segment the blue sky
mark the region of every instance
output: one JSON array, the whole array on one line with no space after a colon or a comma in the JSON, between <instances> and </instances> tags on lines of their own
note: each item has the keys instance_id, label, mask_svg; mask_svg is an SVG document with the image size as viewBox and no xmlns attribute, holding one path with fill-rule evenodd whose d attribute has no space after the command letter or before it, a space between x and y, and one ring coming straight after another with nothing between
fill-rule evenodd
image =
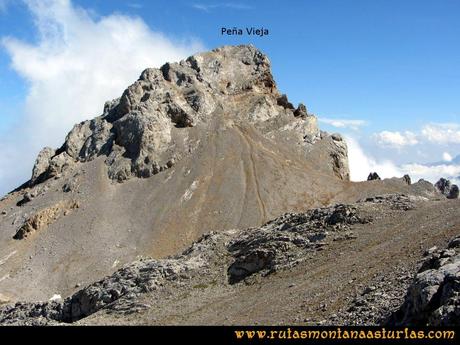
<instances>
[{"instance_id":1,"label":"blue sky","mask_svg":"<svg viewBox=\"0 0 460 345\"><path fill-rule=\"evenodd\" d=\"M323 129L345 133L350 140L352 148L359 153L354 159L367 159L370 163L360 168L388 168L388 174L402 172L404 164L444 161L460 152L460 22L460 0L423 1L375 0L246 1L165 1L45 0L49 6L38 8L35 0L0 0L0 122L0 143L3 147L16 144L10 133L20 133L17 127L27 119L35 119L39 127L42 115L44 122L79 120L63 113L64 101L52 108L33 110L37 103L46 102L53 105L59 95L52 96L53 82L42 76L42 71L32 70L35 58L41 63L48 43L55 55L71 46L79 46L82 42L44 32L55 24L63 31L77 36L87 22L93 23L96 37L102 29L110 38L110 27L96 25L109 17L116 25L117 15L129 19L128 24L144 32L144 38L160 32L171 44L171 58L200 49L208 49L227 44L252 43L269 55L278 88L294 102L304 102L309 110L319 116ZM55 145L63 140L68 124L59 128L50 126L48 134L37 138L28 149L34 156L40 145ZM267 28L271 34L265 37L222 36L219 29L224 26ZM131 83L142 68L137 65L132 67L132 72L123 74ZM29 61L27 54L12 41L38 51ZM0 164L0 192L11 185L14 177L2 182L2 172ZM92 56L76 62L93 68ZM155 40L151 40L151 56L156 55ZM46 118L51 109L57 109L55 118ZM150 54L146 51L140 53L139 61L149 61L143 57ZM28 166L24 164L23 171L16 173L22 179ZM0 156L4 163L15 154ZM63 8L72 13L59 17ZM65 76L66 66L57 71ZM136 26L140 21L147 29ZM48 92L42 91L44 83ZM83 116L94 117L97 113ZM152 60L153 65L161 63Z\"/></svg>"}]
</instances>

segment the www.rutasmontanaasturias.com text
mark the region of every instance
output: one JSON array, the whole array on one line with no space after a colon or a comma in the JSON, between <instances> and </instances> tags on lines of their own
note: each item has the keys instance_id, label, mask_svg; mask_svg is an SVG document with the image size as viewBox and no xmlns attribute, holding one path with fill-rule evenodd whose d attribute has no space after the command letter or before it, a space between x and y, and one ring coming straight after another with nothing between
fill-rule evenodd
<instances>
[{"instance_id":1,"label":"www.rutasmontanaasturias.com text","mask_svg":"<svg viewBox=\"0 0 460 345\"><path fill-rule=\"evenodd\" d=\"M451 329L427 330L418 330L407 328L395 330L382 328L380 329L343 329L340 327L333 329L322 330L318 329L311 330L297 329L294 327L285 329L258 329L234 330L234 336L236 340L240 340L244 339L248 340L267 339L265 340L300 339L353 339L380 340L393 339L419 340L422 339L456 339L455 330Z\"/></svg>"}]
</instances>

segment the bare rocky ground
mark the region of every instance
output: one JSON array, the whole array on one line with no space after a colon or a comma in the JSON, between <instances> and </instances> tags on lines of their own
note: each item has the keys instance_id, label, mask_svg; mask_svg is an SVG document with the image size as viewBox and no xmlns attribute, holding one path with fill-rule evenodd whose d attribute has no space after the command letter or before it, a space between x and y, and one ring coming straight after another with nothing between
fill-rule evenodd
<instances>
[{"instance_id":1,"label":"bare rocky ground","mask_svg":"<svg viewBox=\"0 0 460 345\"><path fill-rule=\"evenodd\" d=\"M349 205L342 204L295 214L286 214L258 228L208 233L180 255L160 260L146 259L127 265L114 274L84 288L60 303L18 304L0 310L0 321L5 324L55 324L60 322L90 325L99 324L144 324L153 325L176 324L374 324L389 323L406 308L404 302L406 291L416 276L426 249L437 245L442 247L458 233L459 224L456 213L459 205L459 200L430 200L420 197L393 194L368 199ZM451 270L458 281L458 264L458 240L450 242L450 252L431 250L421 271L431 268L439 268L432 257L449 257L440 264L448 265L453 261L456 266ZM451 313L458 313L458 283L451 290ZM439 290L446 289L438 283L430 285L431 297ZM433 313L424 306L419 306L416 314ZM444 324L457 324L459 319L452 319ZM411 300L409 292L406 303Z\"/></svg>"},{"instance_id":2,"label":"bare rocky ground","mask_svg":"<svg viewBox=\"0 0 460 345\"><path fill-rule=\"evenodd\" d=\"M319 131L316 118L302 103L295 107L277 88L271 72L269 59L253 46L234 46L198 54L178 63L167 63L159 69L148 69L117 99L106 103L101 116L75 125L60 149L46 148L38 155L30 180L0 200L0 305L0 324L44 324L65 323L88 324L370 324L390 322L414 322L404 308L416 310L409 301L418 289L407 290L420 266L424 251L435 245L443 249L452 237L459 235L457 187L442 181L442 189L422 180L412 184L408 176L382 180L375 178L359 183L350 182L346 144L340 135ZM430 271L436 277L424 296L436 297L429 306L416 305L430 315L417 323L444 322L430 314L438 304L437 286L452 286L455 279L442 284L443 274ZM457 312L458 296L447 292L443 295L447 316ZM458 274L458 268L449 266L443 272ZM429 269L436 270L447 262L440 262Z\"/></svg>"}]
</instances>

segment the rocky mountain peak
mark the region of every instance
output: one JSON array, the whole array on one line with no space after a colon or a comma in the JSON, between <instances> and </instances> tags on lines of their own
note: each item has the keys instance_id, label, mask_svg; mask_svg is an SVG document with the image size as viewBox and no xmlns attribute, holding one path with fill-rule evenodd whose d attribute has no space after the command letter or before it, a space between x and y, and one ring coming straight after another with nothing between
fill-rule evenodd
<instances>
[{"instance_id":1,"label":"rocky mountain peak","mask_svg":"<svg viewBox=\"0 0 460 345\"><path fill-rule=\"evenodd\" d=\"M190 154L197 148L205 134L212 130L239 125L253 125L266 136L292 137L292 141L306 151L321 138L316 117L307 113L306 105L300 104L296 109L288 100L287 96L280 93L273 78L268 57L251 45L219 47L209 52L197 54L177 63L166 63L160 69L150 68L143 71L139 79L126 89L120 98L105 103L103 115L76 125L67 136L64 144L58 151L46 148L38 155L31 181L32 185L58 175L77 162L89 161L98 156L106 156L109 177L114 180L123 181L133 176L148 177L173 166L177 161ZM341 145L339 155L332 153L331 156L339 170L347 169L346 152ZM338 177L349 176L348 171L339 171Z\"/></svg>"}]
</instances>

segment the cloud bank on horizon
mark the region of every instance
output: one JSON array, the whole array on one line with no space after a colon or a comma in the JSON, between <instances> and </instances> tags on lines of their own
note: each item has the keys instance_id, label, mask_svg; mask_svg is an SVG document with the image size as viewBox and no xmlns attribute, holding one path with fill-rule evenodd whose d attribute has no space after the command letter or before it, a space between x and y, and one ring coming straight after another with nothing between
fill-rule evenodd
<instances>
[{"instance_id":1,"label":"cloud bank on horizon","mask_svg":"<svg viewBox=\"0 0 460 345\"><path fill-rule=\"evenodd\" d=\"M348 146L348 150L350 170L350 177L352 181L361 181L366 180L370 172L377 172L381 178L401 177L408 173L413 182L423 179L434 183L442 177L448 178L455 183L460 184L460 154L457 161L453 162L454 158L448 153L444 152L442 156L444 162L430 163L425 164L417 163L407 163L398 165L389 159L377 159L364 151L362 147L356 139L350 136L345 137Z\"/></svg>"},{"instance_id":2,"label":"cloud bank on horizon","mask_svg":"<svg viewBox=\"0 0 460 345\"><path fill-rule=\"evenodd\" d=\"M452 123L432 123L424 125L419 132L407 131L382 131L371 135L372 144L384 150L386 154L378 158L367 152L356 138L356 131L359 131L361 124L360 120L353 120L321 118L319 121L340 129L349 129L353 131L344 135L349 149L348 150L351 181L365 181L370 172L377 172L381 178L401 177L408 173L414 181L424 179L434 183L442 177L448 178L456 183L460 183L460 154L454 157L448 151L442 151L449 145L449 149L460 143L460 125ZM428 148L440 151L440 160L436 162L418 163L413 161L400 164L395 163L391 158L384 158L399 155L411 156L411 152L403 152L406 148L421 147L416 152L420 155Z\"/></svg>"},{"instance_id":3,"label":"cloud bank on horizon","mask_svg":"<svg viewBox=\"0 0 460 345\"><path fill-rule=\"evenodd\" d=\"M415 133L411 131L406 131L402 132L396 131L384 131L374 134L374 137L380 146L387 147L401 148L405 146L411 146L416 145L423 141L439 145L460 144L460 125L455 123L431 123L423 126L423 127L419 133Z\"/></svg>"},{"instance_id":4,"label":"cloud bank on horizon","mask_svg":"<svg viewBox=\"0 0 460 345\"><path fill-rule=\"evenodd\" d=\"M28 179L37 153L44 146L58 147L63 142L64 137L74 124L101 114L104 102L120 96L124 89L138 78L142 70L148 67L158 67L166 61L177 61L205 48L203 44L192 38L178 42L170 39L160 32L152 31L141 18L117 14L94 18L89 11L73 5L70 0L24 0L33 18L39 39L34 43L23 42L13 37L3 37L1 43L11 57L12 68L27 82L28 90L21 121L17 121L22 126L15 126L0 142L0 194L4 194Z\"/></svg>"}]
</instances>

